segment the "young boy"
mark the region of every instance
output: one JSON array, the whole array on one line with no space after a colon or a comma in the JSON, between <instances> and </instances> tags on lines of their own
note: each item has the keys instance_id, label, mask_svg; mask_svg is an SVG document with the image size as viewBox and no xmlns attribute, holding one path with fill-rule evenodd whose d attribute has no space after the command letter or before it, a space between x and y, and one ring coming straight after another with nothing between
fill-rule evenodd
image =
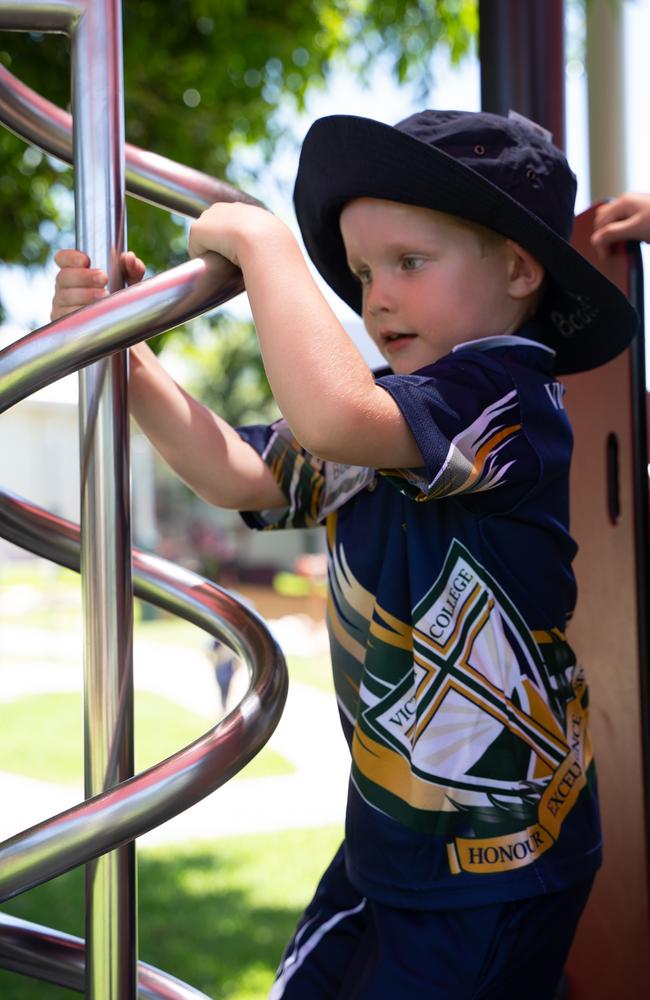
<instances>
[{"instance_id":1,"label":"young boy","mask_svg":"<svg viewBox=\"0 0 650 1000\"><path fill-rule=\"evenodd\" d=\"M242 509L249 524L260 529L326 524L330 559L329 623L337 699L352 757L345 842L326 872L280 966L271 997L308 1000L331 998L464 1000L469 997L550 1000L600 859L600 836L585 679L563 635L576 598L567 508L571 436L555 374L604 363L630 343L637 319L624 297L569 246L576 182L562 154L531 124L487 114L426 111L392 127L366 119L339 115L317 121L304 142L295 192L296 211L308 252L326 281L358 312L390 367L374 378L317 289L289 230L269 213L244 205L214 205L191 227L190 253L220 252L242 268L270 383L284 419L272 426L232 430L173 383L142 345L133 351L131 395L134 414L160 451L194 489L211 502ZM84 254L61 253L53 318L102 294L106 276L90 270ZM131 256L125 262L131 281L142 276L142 265Z\"/></svg>"}]
</instances>

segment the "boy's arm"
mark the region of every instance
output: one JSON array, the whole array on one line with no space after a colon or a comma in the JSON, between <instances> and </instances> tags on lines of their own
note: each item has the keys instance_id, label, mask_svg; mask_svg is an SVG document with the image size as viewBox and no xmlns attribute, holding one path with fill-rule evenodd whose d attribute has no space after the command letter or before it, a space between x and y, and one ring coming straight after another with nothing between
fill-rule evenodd
<instances>
[{"instance_id":1,"label":"boy's arm","mask_svg":"<svg viewBox=\"0 0 650 1000\"><path fill-rule=\"evenodd\" d=\"M287 502L269 468L259 454L225 421L179 386L164 369L148 346L143 342L130 350L129 402L131 412L139 426L161 456L196 494L213 505L231 509L256 510L285 506Z\"/></svg>"},{"instance_id":2,"label":"boy's arm","mask_svg":"<svg viewBox=\"0 0 650 1000\"><path fill-rule=\"evenodd\" d=\"M237 203L218 203L206 211L192 226L189 247L192 257L210 250L220 253L242 268L247 292L251 304L267 375L280 410L303 447L321 458L345 464L378 468L421 467L423 459L399 407L388 393L376 384L368 367L316 286L298 245L287 226L265 210Z\"/></svg>"},{"instance_id":3,"label":"boy's arm","mask_svg":"<svg viewBox=\"0 0 650 1000\"><path fill-rule=\"evenodd\" d=\"M286 506L286 500L267 465L254 449L245 442L233 428L179 386L164 369L147 345L143 343L130 350L129 402L132 414L155 448L181 478L202 498L215 505L235 509L258 510ZM105 295L106 274L90 267L89 257L78 250L59 251L55 259L61 269L57 275L55 296L52 309L52 319L56 319ZM129 253L123 261L128 283L140 280L144 273L144 265Z\"/></svg>"}]
</instances>

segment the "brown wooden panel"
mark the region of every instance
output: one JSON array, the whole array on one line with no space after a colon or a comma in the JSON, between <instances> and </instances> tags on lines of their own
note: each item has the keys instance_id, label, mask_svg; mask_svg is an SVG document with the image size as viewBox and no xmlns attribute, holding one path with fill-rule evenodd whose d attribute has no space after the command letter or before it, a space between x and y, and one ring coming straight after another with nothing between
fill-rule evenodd
<instances>
[{"instance_id":1,"label":"brown wooden panel","mask_svg":"<svg viewBox=\"0 0 650 1000\"><path fill-rule=\"evenodd\" d=\"M635 477L646 474L635 466L632 408L634 388L631 350L595 371L565 378L566 404L576 437L572 475L572 532L580 547L575 563L579 592L577 609L568 631L568 639L587 670L591 693L591 719L600 789L605 852L605 861L577 934L567 967L571 1000L635 1000L650 997L650 915L642 725L642 682L638 628L640 609L637 588L637 553L635 533ZM614 433L618 447L620 516L615 524L610 518L607 483L607 442ZM594 260L627 294L630 259L623 250L605 266ZM578 218L574 243L588 257L592 210Z\"/></svg>"}]
</instances>

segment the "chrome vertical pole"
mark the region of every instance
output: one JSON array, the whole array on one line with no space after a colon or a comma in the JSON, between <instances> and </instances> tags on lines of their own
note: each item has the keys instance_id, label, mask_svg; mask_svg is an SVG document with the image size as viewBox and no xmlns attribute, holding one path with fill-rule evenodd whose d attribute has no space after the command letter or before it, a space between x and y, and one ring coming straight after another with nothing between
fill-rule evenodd
<instances>
[{"instance_id":1,"label":"chrome vertical pole","mask_svg":"<svg viewBox=\"0 0 650 1000\"><path fill-rule=\"evenodd\" d=\"M81 492L81 563L84 624L84 673L85 789L87 798L105 791L133 774L132 615L132 593L128 445L128 417L125 355L116 355L88 368L80 376ZM72 80L76 226L76 245L90 256L91 263L109 273L109 291L123 287L118 259L125 242L124 146L121 11L119 0L87 0L86 10L72 37ZM136 1000L136 909L134 844L130 844L88 864L86 878L86 996L92 1000Z\"/></svg>"}]
</instances>

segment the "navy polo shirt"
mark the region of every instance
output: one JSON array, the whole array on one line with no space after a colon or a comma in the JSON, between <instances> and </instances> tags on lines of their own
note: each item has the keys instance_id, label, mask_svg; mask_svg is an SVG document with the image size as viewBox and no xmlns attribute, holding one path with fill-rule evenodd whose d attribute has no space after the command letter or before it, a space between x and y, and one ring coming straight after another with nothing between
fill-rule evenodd
<instances>
[{"instance_id":1,"label":"navy polo shirt","mask_svg":"<svg viewBox=\"0 0 650 1000\"><path fill-rule=\"evenodd\" d=\"M493 337L460 345L442 359L411 375L379 374L377 381L399 405L423 455L423 468L375 470L324 462L302 450L285 423L240 429L241 436L265 458L287 498L287 508L242 514L249 525L266 530L325 524L329 556L328 622L336 696L351 755L345 848L348 877L363 894L390 905L432 909L479 905L556 891L590 876L600 863L600 833L584 671L565 640L565 628L577 596L571 564L576 548L568 529L568 481L573 436L563 405L563 387L553 378L553 351L525 336L532 324L516 336Z\"/></svg>"}]
</instances>

